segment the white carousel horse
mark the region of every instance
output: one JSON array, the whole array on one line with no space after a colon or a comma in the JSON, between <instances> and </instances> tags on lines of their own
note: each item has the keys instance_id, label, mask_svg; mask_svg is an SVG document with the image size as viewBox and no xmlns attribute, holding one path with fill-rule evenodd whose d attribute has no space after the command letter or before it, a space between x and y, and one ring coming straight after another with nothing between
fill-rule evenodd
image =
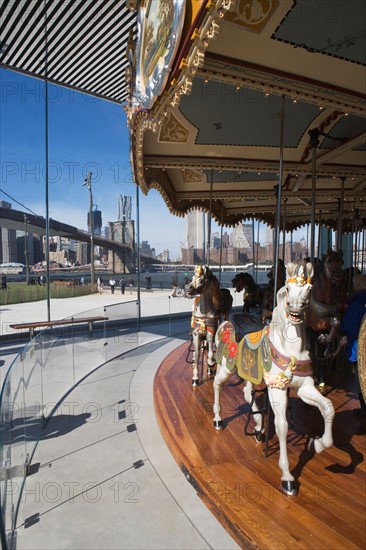
<instances>
[{"instance_id":1,"label":"white carousel horse","mask_svg":"<svg viewBox=\"0 0 366 550\"><path fill-rule=\"evenodd\" d=\"M185 288L186 294L191 297L195 296L194 304L193 306L191 323L194 351L192 382L193 387L197 386L199 382L198 371L202 343L205 339L207 343L207 374L211 375L211 370L215 364L214 352L213 347L215 334L219 323L223 318L227 319L232 305L233 300L229 290L220 288L219 281L207 265L196 266L193 279Z\"/></svg>"},{"instance_id":2,"label":"white carousel horse","mask_svg":"<svg viewBox=\"0 0 366 550\"><path fill-rule=\"evenodd\" d=\"M220 396L222 388L236 370L241 377L247 380L244 390L244 399L250 403L253 384L260 384L263 379L267 386L269 399L274 415L275 428L280 447L279 466L282 472L281 488L285 495L293 496L297 494L296 481L290 472L287 451L288 423L286 417L288 395L287 388L294 388L301 399L307 404L317 406L324 419L324 433L320 438L312 439L308 447L318 453L333 445L332 425L335 412L331 401L319 392L314 384L304 315L309 301L313 268L311 263L303 264L290 263L287 267L287 278L285 286L278 291L277 304L270 323L267 327L245 335L231 321L223 322L216 333L216 347L217 373L214 380L214 425L216 429L222 429L222 420L220 414ZM255 425L255 433L261 433L261 414L254 414ZM253 403L253 412L259 410Z\"/></svg>"}]
</instances>

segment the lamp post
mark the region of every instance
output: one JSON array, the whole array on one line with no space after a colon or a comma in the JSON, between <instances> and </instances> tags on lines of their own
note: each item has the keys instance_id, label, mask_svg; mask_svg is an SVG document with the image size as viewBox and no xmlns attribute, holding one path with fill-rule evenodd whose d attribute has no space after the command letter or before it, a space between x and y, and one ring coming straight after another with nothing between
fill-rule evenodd
<instances>
[{"instance_id":1,"label":"lamp post","mask_svg":"<svg viewBox=\"0 0 366 550\"><path fill-rule=\"evenodd\" d=\"M94 253L94 225L92 208L93 208L92 184L92 173L88 172L87 176L84 180L83 186L87 185L89 191L90 199L89 211L90 225L90 239L91 249L90 253L91 263L91 284L94 285L95 283L95 276Z\"/></svg>"},{"instance_id":2,"label":"lamp post","mask_svg":"<svg viewBox=\"0 0 366 550\"><path fill-rule=\"evenodd\" d=\"M28 232L27 225L28 221L26 216L24 213L25 236L25 243L24 241L25 247L25 251L26 271L26 284L29 285L29 267L28 248Z\"/></svg>"}]
</instances>

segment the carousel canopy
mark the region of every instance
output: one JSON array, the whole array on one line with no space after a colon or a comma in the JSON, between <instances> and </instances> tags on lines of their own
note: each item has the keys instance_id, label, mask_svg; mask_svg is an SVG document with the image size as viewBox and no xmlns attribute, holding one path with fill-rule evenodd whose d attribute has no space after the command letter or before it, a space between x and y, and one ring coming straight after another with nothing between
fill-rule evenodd
<instances>
[{"instance_id":1,"label":"carousel canopy","mask_svg":"<svg viewBox=\"0 0 366 550\"><path fill-rule=\"evenodd\" d=\"M254 217L274 227L279 185L281 200L281 227L291 230L311 221L313 214L317 223L336 228L340 216L344 218L343 231L353 231L355 219L365 226L366 210L366 137L365 100L366 4L357 0L339 0L333 3L302 0L250 0L187 1L185 13L178 13L180 2L156 0L154 13L148 0L140 7L138 40L132 57L135 84L128 111L133 147L133 161L136 181L145 194L152 188L158 188L172 213L180 215L197 208L210 212L219 223L230 225ZM159 82L153 69L160 67Z\"/></svg>"}]
</instances>

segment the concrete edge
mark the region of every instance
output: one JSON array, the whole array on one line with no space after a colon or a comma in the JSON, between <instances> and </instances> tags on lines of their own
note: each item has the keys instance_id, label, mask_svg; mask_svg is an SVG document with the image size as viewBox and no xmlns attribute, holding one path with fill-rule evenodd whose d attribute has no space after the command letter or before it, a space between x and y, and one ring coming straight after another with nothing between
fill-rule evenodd
<instances>
[{"instance_id":1,"label":"concrete edge","mask_svg":"<svg viewBox=\"0 0 366 550\"><path fill-rule=\"evenodd\" d=\"M180 469L171 454L161 434L155 415L153 397L153 388L155 374L161 363L169 353L186 341L175 338L152 353L142 362L131 382L130 393L131 401L139 404L139 412L138 435L142 446L153 467L167 490L205 542L211 548L221 550L240 548L229 534L222 526L201 500Z\"/></svg>"}]
</instances>

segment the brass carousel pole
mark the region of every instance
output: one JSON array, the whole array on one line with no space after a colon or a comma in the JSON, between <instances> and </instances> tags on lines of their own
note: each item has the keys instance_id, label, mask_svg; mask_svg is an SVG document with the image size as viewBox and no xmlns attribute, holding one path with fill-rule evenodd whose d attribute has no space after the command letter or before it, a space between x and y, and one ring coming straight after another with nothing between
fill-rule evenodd
<instances>
[{"instance_id":1,"label":"brass carousel pole","mask_svg":"<svg viewBox=\"0 0 366 550\"><path fill-rule=\"evenodd\" d=\"M316 200L316 150L319 143L319 131L316 127L308 132L310 137L310 144L312 148L312 183L311 206L311 243L310 260L313 265L314 262L315 236L315 222Z\"/></svg>"},{"instance_id":2,"label":"brass carousel pole","mask_svg":"<svg viewBox=\"0 0 366 550\"><path fill-rule=\"evenodd\" d=\"M212 203L213 183L213 169L211 169L211 173L210 192L209 215L208 214L207 240L207 265L211 264L210 263L210 255L211 235L211 226L212 218L211 214L212 210Z\"/></svg>"},{"instance_id":3,"label":"brass carousel pole","mask_svg":"<svg viewBox=\"0 0 366 550\"><path fill-rule=\"evenodd\" d=\"M219 276L219 282L221 286L221 282L222 264L222 254L223 240L222 242L223 236L223 205L222 203L221 210L221 219L220 238L220 249Z\"/></svg>"},{"instance_id":4,"label":"brass carousel pole","mask_svg":"<svg viewBox=\"0 0 366 550\"><path fill-rule=\"evenodd\" d=\"M252 218L252 246L253 264L253 278L255 278L255 231L254 218Z\"/></svg>"},{"instance_id":5,"label":"brass carousel pole","mask_svg":"<svg viewBox=\"0 0 366 550\"><path fill-rule=\"evenodd\" d=\"M362 245L361 262L361 270L362 274L364 270L364 260L365 244L365 239L366 231L364 227L362 229ZM365 220L363 220L363 223L365 223Z\"/></svg>"},{"instance_id":6,"label":"brass carousel pole","mask_svg":"<svg viewBox=\"0 0 366 550\"><path fill-rule=\"evenodd\" d=\"M278 277L277 268L279 252L278 250L279 238L279 231L281 208L282 178L283 180L283 159L284 137L284 129L285 107L285 96L282 94L281 115L280 144L279 178L279 182L277 188L277 199L276 216L275 223L274 246L274 286L273 309L276 307L277 291L277 281Z\"/></svg>"},{"instance_id":7,"label":"brass carousel pole","mask_svg":"<svg viewBox=\"0 0 366 550\"><path fill-rule=\"evenodd\" d=\"M322 211L320 208L319 212L319 216L318 231L318 236L317 253L317 257L319 260L320 256L321 240L321 223Z\"/></svg>"},{"instance_id":8,"label":"brass carousel pole","mask_svg":"<svg viewBox=\"0 0 366 550\"><path fill-rule=\"evenodd\" d=\"M336 247L336 251L341 250L342 246L343 221L343 213L344 195L344 191L345 177L341 177L341 194L339 199L338 200L338 221L337 232Z\"/></svg>"},{"instance_id":9,"label":"brass carousel pole","mask_svg":"<svg viewBox=\"0 0 366 550\"><path fill-rule=\"evenodd\" d=\"M282 255L284 263L286 262L286 214L287 198L284 198L283 203L284 203L283 218L283 250Z\"/></svg>"},{"instance_id":10,"label":"brass carousel pole","mask_svg":"<svg viewBox=\"0 0 366 550\"><path fill-rule=\"evenodd\" d=\"M255 277L255 282L257 282L258 275L259 257L259 252L260 244L259 239L260 239L259 235L260 227L260 223L258 219L257 224L257 250L256 259L257 267Z\"/></svg>"}]
</instances>

